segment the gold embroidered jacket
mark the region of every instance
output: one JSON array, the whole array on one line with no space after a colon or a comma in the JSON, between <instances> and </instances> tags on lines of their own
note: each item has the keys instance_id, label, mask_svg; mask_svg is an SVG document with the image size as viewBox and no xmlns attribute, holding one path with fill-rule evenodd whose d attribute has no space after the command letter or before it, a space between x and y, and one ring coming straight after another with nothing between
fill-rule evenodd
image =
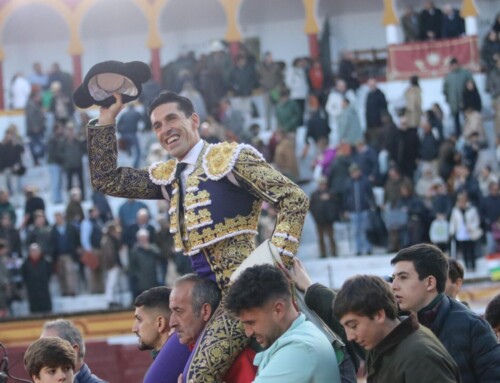
<instances>
[{"instance_id":1,"label":"gold embroidered jacket","mask_svg":"<svg viewBox=\"0 0 500 383\"><path fill-rule=\"evenodd\" d=\"M177 161L173 160L153 164L148 171L123 167L117 168L117 152L114 126L88 126L88 146L91 181L94 188L106 194L119 197L145 199L164 199L161 187L165 189L171 198L170 218L177 249L183 249L186 255L191 255L203 248L238 234L256 231L261 201L266 201L274 206L278 212L276 225L271 241L278 247L286 264L290 264L291 257L296 253L304 221L308 208L308 198L299 187L270 166L254 148L248 145L223 143L212 145L205 145L194 172L188 177L184 204L185 212L184 228L180 230L176 208L178 199L178 186L174 178ZM240 215L216 222L217 226L205 227L215 223L210 221L216 210L222 208L213 202L207 187L200 188L200 180L218 181L224 179L229 173L233 174L244 192L250 193L255 200L249 213L244 216ZM237 201L225 201L231 203Z\"/></svg>"}]
</instances>

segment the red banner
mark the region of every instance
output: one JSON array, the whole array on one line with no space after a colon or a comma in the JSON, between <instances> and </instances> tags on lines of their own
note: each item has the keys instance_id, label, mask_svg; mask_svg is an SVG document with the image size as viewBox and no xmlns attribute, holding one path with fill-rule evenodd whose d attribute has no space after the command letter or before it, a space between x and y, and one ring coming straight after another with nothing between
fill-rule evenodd
<instances>
[{"instance_id":1,"label":"red banner","mask_svg":"<svg viewBox=\"0 0 500 383\"><path fill-rule=\"evenodd\" d=\"M480 71L479 53L476 36L466 36L461 38L422 42L394 45L388 47L387 80L393 80L408 79L413 75L417 75L421 78L432 77L440 77L449 72L449 62L454 56L462 66L472 71Z\"/></svg>"}]
</instances>

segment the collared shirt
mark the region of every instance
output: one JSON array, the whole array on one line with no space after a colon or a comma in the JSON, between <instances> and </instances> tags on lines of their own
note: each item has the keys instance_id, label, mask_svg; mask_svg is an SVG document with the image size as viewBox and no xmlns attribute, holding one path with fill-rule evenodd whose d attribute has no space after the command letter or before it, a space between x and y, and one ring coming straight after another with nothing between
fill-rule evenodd
<instances>
[{"instance_id":1,"label":"collared shirt","mask_svg":"<svg viewBox=\"0 0 500 383\"><path fill-rule=\"evenodd\" d=\"M327 339L315 325L306 319L304 314L300 314L287 331L280 336L269 348L255 356L254 365L258 366L258 372L254 383L302 382L317 383L340 383L341 381L334 349Z\"/></svg>"}]
</instances>

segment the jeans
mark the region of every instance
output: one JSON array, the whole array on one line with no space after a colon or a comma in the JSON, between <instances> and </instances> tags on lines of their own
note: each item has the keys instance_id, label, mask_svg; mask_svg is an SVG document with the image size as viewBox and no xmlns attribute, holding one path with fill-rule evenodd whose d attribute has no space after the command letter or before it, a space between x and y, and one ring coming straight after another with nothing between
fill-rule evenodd
<instances>
[{"instance_id":1,"label":"jeans","mask_svg":"<svg viewBox=\"0 0 500 383\"><path fill-rule=\"evenodd\" d=\"M368 211L361 211L359 212L350 212L349 215L351 227L351 231L355 237L356 251L357 254L370 253L372 252L372 248L371 244L368 240L366 234L367 225L368 219Z\"/></svg>"},{"instance_id":2,"label":"jeans","mask_svg":"<svg viewBox=\"0 0 500 383\"><path fill-rule=\"evenodd\" d=\"M57 204L62 202L62 169L60 165L55 163L49 163L48 166L50 181L50 187L51 195L53 203Z\"/></svg>"}]
</instances>

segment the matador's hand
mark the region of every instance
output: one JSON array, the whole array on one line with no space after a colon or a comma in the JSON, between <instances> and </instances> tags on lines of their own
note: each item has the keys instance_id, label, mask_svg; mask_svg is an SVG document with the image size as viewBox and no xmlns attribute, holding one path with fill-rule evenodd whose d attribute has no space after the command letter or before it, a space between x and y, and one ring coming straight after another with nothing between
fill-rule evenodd
<instances>
[{"instance_id":1,"label":"matador's hand","mask_svg":"<svg viewBox=\"0 0 500 383\"><path fill-rule=\"evenodd\" d=\"M104 126L105 125L110 125L114 124L117 116L123 108L122 95L119 93L114 93L113 95L116 101L108 108L101 107L98 121L98 125Z\"/></svg>"}]
</instances>

